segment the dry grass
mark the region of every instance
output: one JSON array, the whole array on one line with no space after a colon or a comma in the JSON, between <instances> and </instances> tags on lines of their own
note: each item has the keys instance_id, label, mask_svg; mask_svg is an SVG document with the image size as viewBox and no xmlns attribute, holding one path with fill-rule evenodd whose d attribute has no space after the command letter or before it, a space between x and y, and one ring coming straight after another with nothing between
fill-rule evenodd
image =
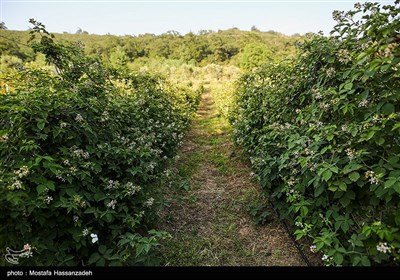
<instances>
[{"instance_id":1,"label":"dry grass","mask_svg":"<svg viewBox=\"0 0 400 280\"><path fill-rule=\"evenodd\" d=\"M262 197L259 185L251 180L249 167L237 156L232 156L233 147L230 141L230 125L217 114L210 91L204 93L199 111L180 153L180 159L176 164L179 176L179 181L186 180L191 184L189 190L173 187L165 190L166 207L160 214L161 221L160 228L168 231L173 235L171 239L163 243L160 250L164 265L231 266L304 266L305 264L282 226L275 216L271 215L270 220L265 226L258 226L246 209L249 204L266 200Z\"/></svg>"}]
</instances>

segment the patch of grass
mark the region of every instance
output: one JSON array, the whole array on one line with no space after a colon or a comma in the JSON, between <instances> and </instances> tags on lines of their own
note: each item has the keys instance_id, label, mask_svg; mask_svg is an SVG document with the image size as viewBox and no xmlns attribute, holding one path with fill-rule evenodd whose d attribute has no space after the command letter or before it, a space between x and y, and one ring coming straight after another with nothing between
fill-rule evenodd
<instances>
[{"instance_id":1,"label":"patch of grass","mask_svg":"<svg viewBox=\"0 0 400 280\"><path fill-rule=\"evenodd\" d=\"M185 160L181 162L178 173L178 175L184 178L190 178L198 169L201 163L204 159L204 153L200 152L191 152L193 153L189 153L185 156Z\"/></svg>"},{"instance_id":2,"label":"patch of grass","mask_svg":"<svg viewBox=\"0 0 400 280\"><path fill-rule=\"evenodd\" d=\"M234 173L233 172L234 170L231 165L229 157L225 153L217 151L213 151L210 155L209 153L209 161L216 166L219 171L224 174Z\"/></svg>"}]
</instances>

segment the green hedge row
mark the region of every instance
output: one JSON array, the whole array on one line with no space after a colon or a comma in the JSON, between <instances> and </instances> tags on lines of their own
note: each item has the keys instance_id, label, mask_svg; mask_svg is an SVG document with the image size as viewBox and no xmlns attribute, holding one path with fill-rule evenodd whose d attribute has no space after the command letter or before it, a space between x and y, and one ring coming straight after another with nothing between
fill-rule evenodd
<instances>
[{"instance_id":1,"label":"green hedge row","mask_svg":"<svg viewBox=\"0 0 400 280\"><path fill-rule=\"evenodd\" d=\"M282 217L290 221L295 228L297 238L308 238L312 243L311 252L320 252L325 265L354 265L399 264L400 246L400 44L400 8L398 0L392 5L382 5L375 3L356 4L354 10L345 13L336 11L332 14L337 23L330 36L315 35L303 44L296 59L264 67L242 77L238 85L235 107L230 117L235 129L234 136L236 143L242 146L250 156L257 175L266 193L272 197Z\"/></svg>"},{"instance_id":2,"label":"green hedge row","mask_svg":"<svg viewBox=\"0 0 400 280\"><path fill-rule=\"evenodd\" d=\"M37 69L21 69L13 77L15 90L0 95L0 234L0 251L2 256L7 254L6 249L19 250L30 247L33 257L26 254L19 258L20 265L105 265L142 264L149 261L148 254L167 233L153 230L151 226L157 201L155 197L162 173L169 158L173 157L182 140L184 132L199 103L199 93L172 86L160 78L142 74L128 74L104 67L101 61L84 55L82 46L78 44L58 44L40 23L32 21L36 26L31 33L42 36L40 40L33 40L32 46L34 50L45 54L47 62L53 66L54 72ZM3 258L1 263L9 264Z\"/></svg>"}]
</instances>

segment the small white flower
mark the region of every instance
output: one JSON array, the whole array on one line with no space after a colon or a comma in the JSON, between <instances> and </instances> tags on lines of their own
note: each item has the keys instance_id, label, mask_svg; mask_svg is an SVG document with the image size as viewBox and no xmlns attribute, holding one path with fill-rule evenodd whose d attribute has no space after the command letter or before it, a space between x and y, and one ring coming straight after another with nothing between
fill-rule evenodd
<instances>
[{"instance_id":1,"label":"small white flower","mask_svg":"<svg viewBox=\"0 0 400 280\"><path fill-rule=\"evenodd\" d=\"M324 254L321 259L323 261L327 261L329 258L329 256L325 254Z\"/></svg>"},{"instance_id":2,"label":"small white flower","mask_svg":"<svg viewBox=\"0 0 400 280\"><path fill-rule=\"evenodd\" d=\"M338 51L337 57L339 61L340 62L344 64L347 64L351 59L349 51L345 49L342 49Z\"/></svg>"},{"instance_id":3,"label":"small white flower","mask_svg":"<svg viewBox=\"0 0 400 280\"><path fill-rule=\"evenodd\" d=\"M80 218L76 215L73 216L73 221L76 223L79 219Z\"/></svg>"},{"instance_id":4,"label":"small white flower","mask_svg":"<svg viewBox=\"0 0 400 280\"><path fill-rule=\"evenodd\" d=\"M296 221L295 224L295 226L303 228L301 227L303 227L303 223L298 221Z\"/></svg>"},{"instance_id":5,"label":"small white flower","mask_svg":"<svg viewBox=\"0 0 400 280\"><path fill-rule=\"evenodd\" d=\"M376 247L379 252L383 253L387 254L385 253L389 253L391 252L391 248L388 246L386 242L379 242L379 243Z\"/></svg>"},{"instance_id":6,"label":"small white flower","mask_svg":"<svg viewBox=\"0 0 400 280\"><path fill-rule=\"evenodd\" d=\"M94 233L90 234L90 235L92 239L92 243L94 243L98 241L98 237L97 234L92 234Z\"/></svg>"},{"instance_id":7,"label":"small white flower","mask_svg":"<svg viewBox=\"0 0 400 280\"><path fill-rule=\"evenodd\" d=\"M63 122L61 122L60 125L61 128L63 128L67 127L67 123Z\"/></svg>"},{"instance_id":8,"label":"small white flower","mask_svg":"<svg viewBox=\"0 0 400 280\"><path fill-rule=\"evenodd\" d=\"M336 71L335 70L335 69L331 67L330 69L329 67L326 71L326 74L328 78L332 77L334 76Z\"/></svg>"},{"instance_id":9,"label":"small white flower","mask_svg":"<svg viewBox=\"0 0 400 280\"><path fill-rule=\"evenodd\" d=\"M77 114L75 118L76 121L78 122L82 122L84 120L81 114Z\"/></svg>"},{"instance_id":10,"label":"small white flower","mask_svg":"<svg viewBox=\"0 0 400 280\"><path fill-rule=\"evenodd\" d=\"M145 206L150 207L152 206L154 202L154 198L150 197L152 198L150 198L146 201L144 203Z\"/></svg>"},{"instance_id":11,"label":"small white flower","mask_svg":"<svg viewBox=\"0 0 400 280\"><path fill-rule=\"evenodd\" d=\"M89 230L85 228L82 232L83 237L84 236L87 236L89 234Z\"/></svg>"},{"instance_id":12,"label":"small white flower","mask_svg":"<svg viewBox=\"0 0 400 280\"><path fill-rule=\"evenodd\" d=\"M350 149L352 148L347 148L346 151L346 153L348 157L350 160L350 161L354 159L355 157L354 150Z\"/></svg>"},{"instance_id":13,"label":"small white flower","mask_svg":"<svg viewBox=\"0 0 400 280\"><path fill-rule=\"evenodd\" d=\"M311 245L310 247L310 251L313 253L316 253L316 245Z\"/></svg>"},{"instance_id":14,"label":"small white flower","mask_svg":"<svg viewBox=\"0 0 400 280\"><path fill-rule=\"evenodd\" d=\"M359 107L366 107L368 105L369 101L367 100L363 100L359 102Z\"/></svg>"},{"instance_id":15,"label":"small white flower","mask_svg":"<svg viewBox=\"0 0 400 280\"><path fill-rule=\"evenodd\" d=\"M111 200L107 205L106 204L107 208L115 209L115 204L116 206L117 202L116 200Z\"/></svg>"},{"instance_id":16,"label":"small white flower","mask_svg":"<svg viewBox=\"0 0 400 280\"><path fill-rule=\"evenodd\" d=\"M347 132L348 130L348 126L347 125L343 125L342 124L341 129L343 132Z\"/></svg>"},{"instance_id":17,"label":"small white flower","mask_svg":"<svg viewBox=\"0 0 400 280\"><path fill-rule=\"evenodd\" d=\"M47 196L45 199L46 203L49 204L50 204L53 199L51 196Z\"/></svg>"},{"instance_id":18,"label":"small white flower","mask_svg":"<svg viewBox=\"0 0 400 280\"><path fill-rule=\"evenodd\" d=\"M21 189L22 187L22 182L20 180L16 180L12 185L11 188L14 189Z\"/></svg>"},{"instance_id":19,"label":"small white flower","mask_svg":"<svg viewBox=\"0 0 400 280\"><path fill-rule=\"evenodd\" d=\"M70 164L69 160L67 159L63 161L63 164L69 166Z\"/></svg>"},{"instance_id":20,"label":"small white flower","mask_svg":"<svg viewBox=\"0 0 400 280\"><path fill-rule=\"evenodd\" d=\"M29 170L27 166L23 166L18 170L14 171L14 175L15 174L20 178L22 178L28 175L29 174Z\"/></svg>"}]
</instances>

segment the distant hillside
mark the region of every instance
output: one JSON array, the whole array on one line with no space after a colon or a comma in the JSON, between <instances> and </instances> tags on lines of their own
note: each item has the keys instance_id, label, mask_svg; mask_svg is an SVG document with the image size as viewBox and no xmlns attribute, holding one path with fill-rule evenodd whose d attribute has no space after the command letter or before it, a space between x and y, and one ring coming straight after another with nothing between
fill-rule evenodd
<instances>
[{"instance_id":1,"label":"distant hillside","mask_svg":"<svg viewBox=\"0 0 400 280\"><path fill-rule=\"evenodd\" d=\"M304 37L299 35L287 36L273 31L263 32L257 30L249 31L242 31L235 28L225 30L221 30L216 32L210 31L201 31L197 34L190 33L182 35L174 31L170 31L161 35L147 34L135 36L95 35L85 34L55 34L56 39L63 41L81 41L85 46L85 51L89 54L99 54L108 61L110 54L117 52L124 55L129 63L139 58L158 58L180 60L186 63L193 63L199 65L205 65L210 63L225 64L238 64L238 54L242 53L248 45L262 46L267 50L271 60L276 60L293 55L296 51L295 46L296 41L301 41ZM0 56L14 56L24 61L34 60L35 56L27 44L29 37L29 31L0 30Z\"/></svg>"}]
</instances>

